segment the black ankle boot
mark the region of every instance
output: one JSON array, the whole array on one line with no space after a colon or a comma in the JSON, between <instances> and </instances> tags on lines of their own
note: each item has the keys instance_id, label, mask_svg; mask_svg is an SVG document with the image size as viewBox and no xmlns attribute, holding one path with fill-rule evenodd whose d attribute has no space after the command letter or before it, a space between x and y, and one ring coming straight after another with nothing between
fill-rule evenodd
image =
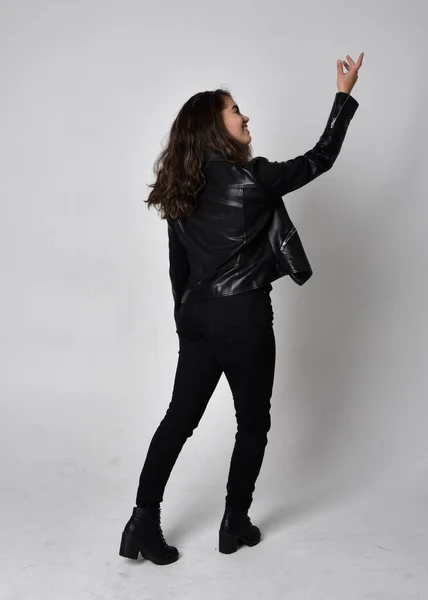
<instances>
[{"instance_id":1,"label":"black ankle boot","mask_svg":"<svg viewBox=\"0 0 428 600\"><path fill-rule=\"evenodd\" d=\"M220 526L219 535L219 552L229 554L237 551L240 544L244 544L249 546L253 546L259 543L261 538L261 533L258 527L252 525L251 521L246 511L242 510L236 510L226 505L224 515Z\"/></svg>"},{"instance_id":2,"label":"black ankle boot","mask_svg":"<svg viewBox=\"0 0 428 600\"><path fill-rule=\"evenodd\" d=\"M160 504L150 507L134 507L132 515L125 527L122 536L119 555L128 558L137 560L139 551L144 558L158 565L165 565L174 562L178 559L179 555L177 548L172 546L167 545L163 535L160 523Z\"/></svg>"}]
</instances>

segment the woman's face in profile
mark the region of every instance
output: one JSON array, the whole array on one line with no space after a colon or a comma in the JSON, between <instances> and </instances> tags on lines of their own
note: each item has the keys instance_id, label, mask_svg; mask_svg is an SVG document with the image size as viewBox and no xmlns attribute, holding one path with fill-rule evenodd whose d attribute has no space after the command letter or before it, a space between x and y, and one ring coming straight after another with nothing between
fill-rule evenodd
<instances>
[{"instance_id":1,"label":"woman's face in profile","mask_svg":"<svg viewBox=\"0 0 428 600\"><path fill-rule=\"evenodd\" d=\"M225 99L225 107L222 111L223 120L228 131L231 136L238 141L245 144L249 144L252 138L247 127L248 117L240 113L239 108L233 99L227 96Z\"/></svg>"}]
</instances>

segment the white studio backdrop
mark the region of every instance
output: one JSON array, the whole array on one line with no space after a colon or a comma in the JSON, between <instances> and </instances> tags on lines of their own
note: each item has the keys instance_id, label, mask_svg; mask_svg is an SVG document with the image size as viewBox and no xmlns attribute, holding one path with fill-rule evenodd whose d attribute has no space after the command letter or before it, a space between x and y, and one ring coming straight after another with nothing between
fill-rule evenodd
<instances>
[{"instance_id":1,"label":"white studio backdrop","mask_svg":"<svg viewBox=\"0 0 428 600\"><path fill-rule=\"evenodd\" d=\"M274 283L272 295L277 345L276 374L269 441L255 494L254 511L286 539L287 528L310 519L335 505L360 515L360 521L337 520L354 535L394 534L396 570L409 568L409 578L398 572L412 594L422 588L423 556L427 541L428 460L427 399L428 208L424 183L427 154L426 8L423 1L361 1L351 7L335 0L320 2L182 2L3 0L0 4L1 94L1 344L2 358L0 440L2 565L1 600L52 598L134 598L128 579L119 577L119 536L134 503L139 473L152 436L170 401L178 351L168 270L166 223L144 203L154 176L152 167L179 108L193 93L226 85L250 121L254 154L285 161L312 148L323 131L336 91L336 59L366 54L353 95L359 103L334 169L284 199L300 235L315 274L302 288L286 277ZM205 531L214 550L236 427L231 393L223 377L196 432L183 448L166 489L163 513L182 546ZM370 597L370 585L398 590L391 572L379 573L358 596L327 579L311 588L310 570L305 574L306 598L395 598L392 592ZM142 598L182 597L157 590ZM160 571L148 570L154 589ZM350 579L365 585L348 564ZM249 575L247 597L257 588ZM195 597L212 598L202 586ZM337 533L334 519L324 530Z\"/></svg>"}]
</instances>

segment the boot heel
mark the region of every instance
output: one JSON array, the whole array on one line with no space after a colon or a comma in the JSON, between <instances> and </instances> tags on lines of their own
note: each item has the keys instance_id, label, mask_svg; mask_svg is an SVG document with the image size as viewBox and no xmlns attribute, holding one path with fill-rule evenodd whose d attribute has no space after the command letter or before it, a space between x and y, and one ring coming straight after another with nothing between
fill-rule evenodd
<instances>
[{"instance_id":1,"label":"boot heel","mask_svg":"<svg viewBox=\"0 0 428 600\"><path fill-rule=\"evenodd\" d=\"M219 552L226 554L229 554L237 551L239 546L237 537L232 534L221 531L219 533Z\"/></svg>"},{"instance_id":2,"label":"boot heel","mask_svg":"<svg viewBox=\"0 0 428 600\"><path fill-rule=\"evenodd\" d=\"M126 558L137 560L139 552L139 545L137 540L129 533L123 532L122 535L120 548L119 555Z\"/></svg>"}]
</instances>

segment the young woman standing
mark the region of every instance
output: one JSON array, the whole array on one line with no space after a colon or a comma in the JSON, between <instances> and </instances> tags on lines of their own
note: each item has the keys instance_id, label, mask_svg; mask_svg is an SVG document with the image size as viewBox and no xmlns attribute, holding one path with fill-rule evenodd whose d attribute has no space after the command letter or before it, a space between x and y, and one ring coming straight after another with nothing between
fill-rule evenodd
<instances>
[{"instance_id":1,"label":"young woman standing","mask_svg":"<svg viewBox=\"0 0 428 600\"><path fill-rule=\"evenodd\" d=\"M219 551L225 553L235 552L240 544L255 545L261 540L260 530L251 523L248 513L263 459L271 422L270 405L275 369L275 343L271 297L272 281L288 274L300 286L313 274L298 234L285 209L282 196L305 185L332 167L341 149L349 124L359 104L350 94L357 80L364 53L354 62L348 54L347 61L337 61L337 91L324 132L314 148L302 155L284 162L271 162L263 157L252 158L247 116L243 115L227 89L197 93L184 104L172 126L167 147L158 158L156 168L157 178L147 204L156 207L167 222L169 242L170 274L174 304L174 314L179 340L179 355L171 401L164 417L152 438L140 477L135 507L124 529L119 554L135 560L139 554L157 564L169 564L179 559L177 548L167 545L160 525L160 505L168 478L184 444L196 428L223 372L230 386L236 411L237 431L230 466L224 512L219 531Z\"/></svg>"}]
</instances>

